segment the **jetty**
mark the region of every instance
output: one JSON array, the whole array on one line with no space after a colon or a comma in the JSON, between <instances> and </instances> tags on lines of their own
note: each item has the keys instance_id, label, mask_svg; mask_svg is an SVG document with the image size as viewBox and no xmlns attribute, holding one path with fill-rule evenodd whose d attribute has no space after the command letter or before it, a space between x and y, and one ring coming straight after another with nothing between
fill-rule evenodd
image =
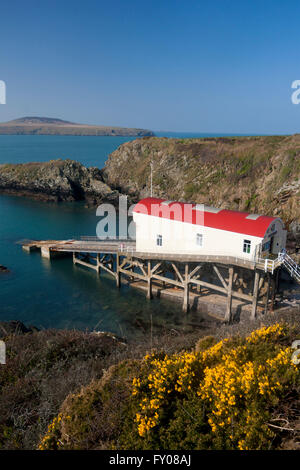
<instances>
[{"instance_id":1,"label":"jetty","mask_svg":"<svg viewBox=\"0 0 300 470\"><path fill-rule=\"evenodd\" d=\"M279 271L283 261L279 258L271 260L260 259L253 261L230 256L197 255L185 253L170 254L161 252L157 253L140 252L136 250L136 244L134 240L108 239L103 240L96 237L80 237L80 239L32 241L27 241L22 244L22 248L29 253L39 249L43 258L51 259L60 256L72 256L73 263L94 270L100 275L102 271L109 273L115 281L118 288L121 286L122 278L130 283L136 283L138 287L146 291L147 298L152 299L155 294L165 291L174 297L180 298L182 302L182 309L185 313L192 307L195 296L200 301L209 292L222 297L221 303L224 307L224 320L230 322L233 317L233 304L235 300L242 300L248 307L251 319L255 319L258 311L266 313L269 309L274 310L275 298L278 288ZM242 276L246 274L246 293L233 287L237 278ZM261 290L263 285L268 285L262 294ZM208 270L214 275L207 278Z\"/></svg>"}]
</instances>

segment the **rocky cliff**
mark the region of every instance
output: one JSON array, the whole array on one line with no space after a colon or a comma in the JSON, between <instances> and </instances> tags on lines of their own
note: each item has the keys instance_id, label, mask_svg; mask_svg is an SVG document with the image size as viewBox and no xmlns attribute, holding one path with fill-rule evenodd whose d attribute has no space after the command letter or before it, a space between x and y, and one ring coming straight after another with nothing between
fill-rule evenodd
<instances>
[{"instance_id":1,"label":"rocky cliff","mask_svg":"<svg viewBox=\"0 0 300 470\"><path fill-rule=\"evenodd\" d=\"M123 144L109 156L104 171L104 180L112 187L126 193L132 194L136 199L150 195L150 162L153 161L153 194L157 197L162 197L172 200L180 200L213 205L229 209L282 217L292 231L300 236L300 135L284 136L190 139L144 138Z\"/></svg>"},{"instance_id":2,"label":"rocky cliff","mask_svg":"<svg viewBox=\"0 0 300 470\"><path fill-rule=\"evenodd\" d=\"M91 204L96 204L105 201L115 203L118 199L118 191L109 189L111 188L103 182L101 171L96 168L87 168L78 162L70 160L63 160L59 159L43 163L9 164L4 164L0 165L0 192L22 196L27 196L47 201L67 201L84 200Z\"/></svg>"}]
</instances>

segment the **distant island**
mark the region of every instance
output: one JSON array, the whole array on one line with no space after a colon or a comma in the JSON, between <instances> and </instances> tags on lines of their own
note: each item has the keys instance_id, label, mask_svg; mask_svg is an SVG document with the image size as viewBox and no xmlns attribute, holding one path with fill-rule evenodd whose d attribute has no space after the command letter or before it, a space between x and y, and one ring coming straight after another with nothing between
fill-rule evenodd
<instances>
[{"instance_id":1,"label":"distant island","mask_svg":"<svg viewBox=\"0 0 300 470\"><path fill-rule=\"evenodd\" d=\"M7 122L0 123L0 135L62 135L85 136L154 136L153 132L145 129L117 127L97 125L79 124L55 118L39 117L24 117Z\"/></svg>"}]
</instances>

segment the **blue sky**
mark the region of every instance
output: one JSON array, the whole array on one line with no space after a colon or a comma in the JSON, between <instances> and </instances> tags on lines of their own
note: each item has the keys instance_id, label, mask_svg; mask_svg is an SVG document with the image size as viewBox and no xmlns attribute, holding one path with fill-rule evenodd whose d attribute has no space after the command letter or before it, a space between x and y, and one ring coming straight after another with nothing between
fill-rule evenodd
<instances>
[{"instance_id":1,"label":"blue sky","mask_svg":"<svg viewBox=\"0 0 300 470\"><path fill-rule=\"evenodd\" d=\"M5 80L7 87L7 105L0 105L0 122L26 115L50 116L85 123L149 128L155 130L238 133L300 133L300 106L291 103L292 82L300 78L299 44L300 32L300 3L293 0L194 1L160 0L145 1L117 0L113 2L95 1L19 1L1 2L0 51L0 80Z\"/></svg>"}]
</instances>

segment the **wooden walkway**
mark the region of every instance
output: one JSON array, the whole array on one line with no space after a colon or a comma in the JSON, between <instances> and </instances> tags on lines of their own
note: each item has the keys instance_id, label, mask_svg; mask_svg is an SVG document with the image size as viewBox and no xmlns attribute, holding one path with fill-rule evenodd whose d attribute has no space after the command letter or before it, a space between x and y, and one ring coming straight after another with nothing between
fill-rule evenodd
<instances>
[{"instance_id":1,"label":"wooden walkway","mask_svg":"<svg viewBox=\"0 0 300 470\"><path fill-rule=\"evenodd\" d=\"M265 264L262 262L257 262L240 258L228 256L208 255L197 255L186 253L175 254L162 252L158 253L136 251L136 246L135 241L98 241L74 240L49 240L45 241L31 241L22 245L24 250L31 251L37 249L43 249L45 254L48 249L50 257L52 252L72 252L101 253L105 252L113 254L117 253L131 255L146 260L150 259L183 262L202 262L219 263L227 265L229 264L253 270L257 269L265 271Z\"/></svg>"},{"instance_id":2,"label":"wooden walkway","mask_svg":"<svg viewBox=\"0 0 300 470\"><path fill-rule=\"evenodd\" d=\"M153 283L159 283L166 288L175 287L182 292L183 304L183 311L188 311L190 304L190 298L194 291L200 297L202 289L208 289L213 292L222 294L223 300L225 295L225 313L224 320L229 322L232 318L232 298L245 301L251 305L251 318L255 319L258 305L263 306L266 313L270 301L273 309L278 282L278 269L274 274L265 269L267 264L226 256L193 255L186 253L175 254L161 253L152 253L138 252L134 241L86 239L88 240L60 240L32 241L22 244L23 249L27 251L40 250L43 257L50 259L54 256L72 254L73 263L93 269L100 275L102 270L107 272L115 278L117 287L121 286L121 276L126 276L130 280L144 283L148 300L153 296L152 287ZM234 284L237 274L237 267L252 272L253 279L250 293L245 293L234 289ZM204 267L208 267L215 276L214 280L207 281L203 275ZM265 279L267 283L267 291L263 303L260 291Z\"/></svg>"}]
</instances>

